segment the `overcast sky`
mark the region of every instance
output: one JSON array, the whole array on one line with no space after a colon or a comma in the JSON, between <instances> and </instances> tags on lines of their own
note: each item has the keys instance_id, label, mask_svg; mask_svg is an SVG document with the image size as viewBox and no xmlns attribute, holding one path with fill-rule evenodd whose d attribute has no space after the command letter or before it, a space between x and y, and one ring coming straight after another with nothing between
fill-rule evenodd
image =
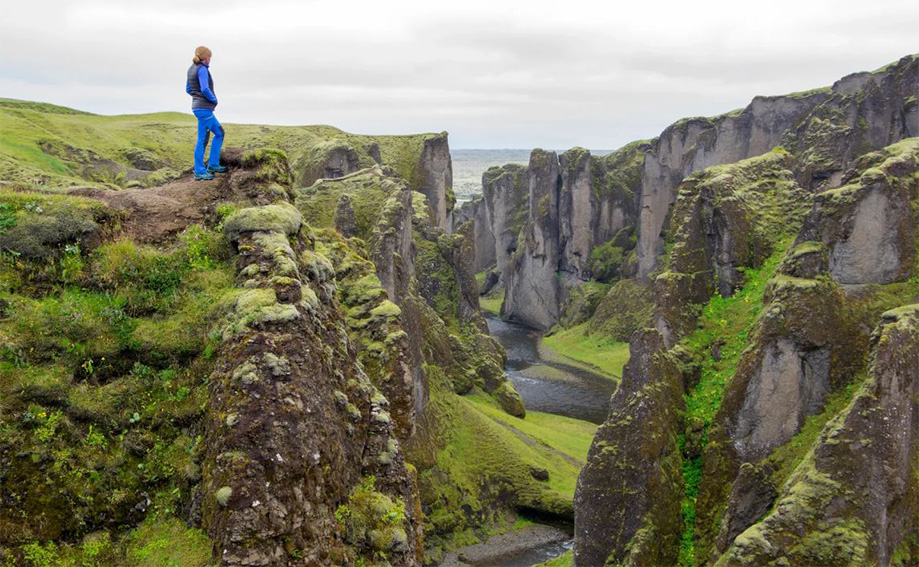
<instances>
[{"instance_id":1,"label":"overcast sky","mask_svg":"<svg viewBox=\"0 0 919 567\"><path fill-rule=\"evenodd\" d=\"M565 148L576 145L602 149L653 136L679 117L717 114L746 105L754 95L792 92L828 85L847 73L875 68L919 50L919 3L915 0L849 0L624 2L464 0L454 1L246 1L0 0L0 96L57 103L103 114L140 113L167 110L189 112L190 100L184 92L185 73L196 45L205 44L213 50L212 70L220 103L217 114L223 122L283 124L330 124L356 133L405 133L448 130L453 148Z\"/></svg>"}]
</instances>

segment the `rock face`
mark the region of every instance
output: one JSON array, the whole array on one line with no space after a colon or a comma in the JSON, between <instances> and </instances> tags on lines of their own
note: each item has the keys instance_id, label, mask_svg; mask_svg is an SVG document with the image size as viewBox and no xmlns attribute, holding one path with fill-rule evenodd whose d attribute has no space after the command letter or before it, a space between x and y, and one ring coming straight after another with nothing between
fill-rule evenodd
<instances>
[{"instance_id":1,"label":"rock face","mask_svg":"<svg viewBox=\"0 0 919 567\"><path fill-rule=\"evenodd\" d=\"M728 422L726 426L732 447L742 462L755 462L789 440L803 425L805 417L819 411L832 387L847 382L859 368L860 355L853 356L859 345L859 332L846 321L844 315L844 298L835 285L809 280L796 280L779 277L771 283L771 289L767 291L767 303L752 341L754 347L741 360L734 378L726 391L722 409Z\"/></svg>"},{"instance_id":2,"label":"rock face","mask_svg":"<svg viewBox=\"0 0 919 567\"><path fill-rule=\"evenodd\" d=\"M843 172L852 167L860 155L919 133L919 105L914 94L919 87L919 57L909 56L877 72L852 74L826 89L783 96L757 97L744 109L712 118L694 118L677 121L651 142L636 142L600 159L577 147L560 156L558 201L557 226L547 227L548 219L537 219L543 233L558 234L558 257L545 259L565 281L556 298L560 303L566 299L565 287L598 276L600 255L616 260L616 277L633 277L648 281L664 249L663 234L681 182L691 174L711 166L732 163L768 153L776 146L784 146L799 162L794 174L802 190L821 191L841 186ZM496 270L501 274L501 285L507 287L506 260L513 255L533 205L519 191L523 184L513 182L511 165L484 175L483 188L495 251ZM612 244L620 250L595 252L598 248L611 241L621 229L634 227L638 244ZM485 270L491 257L489 238L477 238L477 267ZM864 205L863 219L889 207L879 196ZM559 306L545 306L546 314L527 314L526 319L548 321L557 316ZM542 270L545 281L533 285L545 292L551 288L548 268ZM871 223L862 222L854 238L878 238L864 232ZM507 308L519 318L525 307L518 303ZM850 255L843 246L836 261L846 264ZM877 261L891 263L892 251ZM528 268L525 275L535 278L536 272ZM507 190L516 187L512 196Z\"/></svg>"},{"instance_id":3,"label":"rock face","mask_svg":"<svg viewBox=\"0 0 919 567\"><path fill-rule=\"evenodd\" d=\"M622 383L612 398L609 417L597 432L588 455L588 461L579 478L575 495L575 564L582 566L613 564L646 565L676 565L681 522L680 501L682 482L679 451L676 446L677 415L683 408L681 375L667 354L663 338L657 331L646 329L635 333L630 344L630 358L623 372Z\"/></svg>"},{"instance_id":4,"label":"rock face","mask_svg":"<svg viewBox=\"0 0 919 567\"><path fill-rule=\"evenodd\" d=\"M339 178L357 171L362 168L362 160L365 164L368 160L365 152L360 152L351 144L345 141L319 143L309 149L309 157L301 160L300 170L297 176L301 186L308 186L320 179L330 179Z\"/></svg>"},{"instance_id":5,"label":"rock face","mask_svg":"<svg viewBox=\"0 0 919 567\"><path fill-rule=\"evenodd\" d=\"M799 238L799 242L819 241L828 247L830 277L842 284L882 284L904 281L913 270L916 259L916 220L911 208L911 196L908 175L919 170L915 148L918 143L914 140L907 140L882 151L865 155L860 159L848 182L841 188L819 194L815 200L813 209Z\"/></svg>"},{"instance_id":6,"label":"rock face","mask_svg":"<svg viewBox=\"0 0 919 567\"><path fill-rule=\"evenodd\" d=\"M483 197L464 203L454 211L453 226L454 233L466 222L473 221L473 252L475 256L474 265L475 273L482 272L496 265L496 243L491 229L492 225L488 208Z\"/></svg>"},{"instance_id":7,"label":"rock face","mask_svg":"<svg viewBox=\"0 0 919 567\"><path fill-rule=\"evenodd\" d=\"M579 483L576 505L575 564L592 565L612 561L628 565L674 564L681 532L683 548L691 538L697 564L839 564L841 551L789 527L807 524L797 516L774 529L768 544L761 542L761 517L783 516L783 494L800 496L812 488L791 488L784 480L805 470L790 456L809 422L831 419L821 413L865 373L871 319L879 307L916 297L917 290L906 281L916 275L917 212L916 140L905 140L857 159L853 169L838 178L843 187L814 195L800 186L805 161L780 148L737 163L708 168L688 177L678 188L667 231L673 239L666 269L653 279L655 306L651 321L657 341L647 342L648 328L631 337L632 356L609 418L595 440ZM697 329L701 309L717 291L721 304L750 284L749 274L770 264L775 276L763 285L763 301L731 355L721 351L726 337L712 337ZM630 414L618 409L633 380L646 384L670 373L687 393L689 421L667 410L682 407L682 395L672 404L648 393ZM609 512L653 496L665 499L658 507L684 505L684 522L670 522L672 533L659 531L668 521L642 507L632 520ZM660 437L659 431L675 431L656 456L641 455L652 462L641 475L626 475L622 451ZM858 538L884 540L860 520L842 524ZM677 467L687 488L662 489L659 479ZM642 367L635 358L652 344L655 358L672 366ZM883 231L864 223L855 229L859 211L867 209L885 223ZM653 558L638 553L651 532L658 545ZM873 509L876 518L902 513L893 497L885 510ZM721 387L711 375L725 364L735 365ZM862 563L873 563L876 557L857 546L849 550ZM814 517L837 514L828 497ZM870 286L846 286L853 272L867 274L859 282ZM859 485L836 480L838 495ZM775 254L793 241L780 265ZM827 520L812 532L827 531L835 520ZM704 407L716 400L712 415ZM844 264L842 257L863 258ZM624 416L642 415L635 422Z\"/></svg>"},{"instance_id":8,"label":"rock face","mask_svg":"<svg viewBox=\"0 0 919 567\"><path fill-rule=\"evenodd\" d=\"M641 213L639 229L637 276L644 279L652 271L662 250L661 230L680 181L692 172L714 165L734 162L767 152L780 144L803 160L798 179L806 189L824 189L839 186L842 174L861 153L881 148L904 138L919 135L919 107L914 98L919 85L919 57L909 56L877 72L855 74L840 80L831 88L798 95L756 98L743 111L708 119L692 119L681 121L667 128L653 144L645 159L640 191Z\"/></svg>"},{"instance_id":9,"label":"rock face","mask_svg":"<svg viewBox=\"0 0 919 567\"><path fill-rule=\"evenodd\" d=\"M445 230L448 228L448 213L453 209L452 194L452 164L446 132L440 136L425 138L418 166L419 176L419 184L417 190L426 196L435 217L436 224Z\"/></svg>"},{"instance_id":10,"label":"rock face","mask_svg":"<svg viewBox=\"0 0 919 567\"><path fill-rule=\"evenodd\" d=\"M528 207L529 191L526 167L518 164L508 164L501 167L492 167L483 174L482 183L486 218L490 221L487 232L491 233L494 244L494 251L482 250L477 246L475 251L477 262L479 257L488 258L494 256L495 269L500 280L504 279L508 263L518 248L519 235L525 224L528 217Z\"/></svg>"},{"instance_id":11,"label":"rock face","mask_svg":"<svg viewBox=\"0 0 919 567\"><path fill-rule=\"evenodd\" d=\"M560 300L560 288L557 276L559 243L558 198L559 169L557 155L553 152L533 150L527 172L529 191L528 199L529 207L527 221L523 231L523 244L515 251L506 268L506 297L501 309L501 317L540 329L549 329L557 319Z\"/></svg>"},{"instance_id":12,"label":"rock face","mask_svg":"<svg viewBox=\"0 0 919 567\"><path fill-rule=\"evenodd\" d=\"M336 227L343 236L348 237L356 236L357 232L357 228L353 210L350 198L346 195L342 195L339 199L337 205L334 219Z\"/></svg>"},{"instance_id":13,"label":"rock face","mask_svg":"<svg viewBox=\"0 0 919 567\"><path fill-rule=\"evenodd\" d=\"M725 498L731 507L736 496L728 497L725 491L743 463L754 463L766 458L775 459L774 453L801 431L806 417L822 412L828 396L855 381L864 370L868 349L868 340L865 305L847 298L836 281L852 284L853 273L862 274L859 283L876 285L906 280L915 273L914 252L919 232L916 227L916 214L911 205L919 195L919 187L914 176L919 148L914 140L906 140L862 157L855 168L843 177L846 186L816 195L794 246L779 267L780 274L768 285L763 311L758 320L748 348L742 356L708 435L712 442L706 454L707 468L700 487L700 503L697 515L702 526L716 517ZM878 203L871 195L884 195L889 208L877 213L876 222L888 221L882 230L866 229L878 238L853 238L858 211L868 203ZM841 247L863 261L831 264L833 252ZM714 554L720 553L733 540L722 530ZM854 265L880 267L886 260L888 269L855 270ZM698 551L707 549L709 534L702 534ZM896 252L883 255L884 243ZM848 268L833 272L831 266Z\"/></svg>"},{"instance_id":14,"label":"rock face","mask_svg":"<svg viewBox=\"0 0 919 567\"><path fill-rule=\"evenodd\" d=\"M641 180L639 234L637 249L637 276L645 279L656 264L656 258L662 251L661 232L671 206L676 198L676 190L680 182L690 174L710 166L734 162L765 153L781 143L783 134L828 97L826 93L819 92L801 97L757 97L741 113L722 115L712 119L694 118L680 121L670 126L653 142L644 162Z\"/></svg>"},{"instance_id":15,"label":"rock face","mask_svg":"<svg viewBox=\"0 0 919 567\"><path fill-rule=\"evenodd\" d=\"M477 268L481 271L494 265L499 278L498 285L507 289L506 316L542 329L556 323L569 288L602 274L617 274L624 258L635 245L629 237L637 219L635 193L639 179L641 159L648 145L639 141L607 156L597 157L582 148L575 148L559 156L540 150L533 151L528 167L512 164L488 170L483 176L484 212L480 204L474 211L477 220L476 239ZM591 252L602 244L607 255L595 258ZM527 300L535 295L540 297L538 307ZM530 238L530 251L521 250ZM515 268L507 267L512 260ZM516 295L510 288L517 287Z\"/></svg>"},{"instance_id":16,"label":"rock face","mask_svg":"<svg viewBox=\"0 0 919 567\"><path fill-rule=\"evenodd\" d=\"M779 494L777 506L760 522L737 536L717 565L871 564L878 565L904 564L903 557L914 557L919 548L915 538L919 525L919 484L915 483L916 463L919 458L919 406L916 401L919 394L919 305L912 305L885 313L872 338L871 351L872 363L868 379L851 404L823 431L812 452L797 469Z\"/></svg>"},{"instance_id":17,"label":"rock face","mask_svg":"<svg viewBox=\"0 0 919 567\"><path fill-rule=\"evenodd\" d=\"M289 565L302 562L298 554L320 564L353 553L369 555L379 550L394 554L400 564L417 565L420 548L420 517L416 517L412 481L401 459L386 399L377 395L360 367L353 364L354 354L347 335L333 321L341 317L333 304L334 285L331 271L311 269L299 259L310 254L297 229L288 235L258 221L257 211L245 209L236 214L254 218L237 237L239 278L247 290L238 297L232 318L223 329L222 355L212 378L206 440L203 523L212 538L222 566ZM391 527L381 540L371 540L369 533L343 533L330 503L344 502L362 477L375 477L374 491L403 511L401 524Z\"/></svg>"},{"instance_id":18,"label":"rock face","mask_svg":"<svg viewBox=\"0 0 919 567\"><path fill-rule=\"evenodd\" d=\"M742 283L742 270L760 265L784 232L803 218L810 196L799 188L789 168L792 160L786 152L777 151L761 157L702 172L682 183L669 228L675 239L671 253L670 270L659 275L653 283L654 309L649 318L655 329L638 329L630 339L630 357L619 391L613 396L611 413L595 439L579 481L576 501L575 560L577 565L596 565L608 560L630 565L676 564L681 530L682 462L677 436L683 431L680 415L684 388L690 387L680 340L695 330L698 311L693 305L704 304L720 283L728 296ZM609 294L628 298L629 287L620 282ZM622 508L630 511L627 515L609 513ZM639 461L643 463L634 475L630 470ZM645 502L634 510L635 502Z\"/></svg>"},{"instance_id":19,"label":"rock face","mask_svg":"<svg viewBox=\"0 0 919 567\"><path fill-rule=\"evenodd\" d=\"M716 541L716 546L723 551L726 547L728 542L734 541L736 537L762 517L768 512L776 498L777 493L769 478L768 471L746 462L740 469L734 482L727 509L722 520L721 530Z\"/></svg>"},{"instance_id":20,"label":"rock face","mask_svg":"<svg viewBox=\"0 0 919 567\"><path fill-rule=\"evenodd\" d=\"M596 200L592 193L590 152L579 147L563 153L560 157L561 188L559 194L559 236L560 246L558 264L560 270L576 278L584 280L589 279L589 255L594 243L594 236L592 214Z\"/></svg>"}]
</instances>

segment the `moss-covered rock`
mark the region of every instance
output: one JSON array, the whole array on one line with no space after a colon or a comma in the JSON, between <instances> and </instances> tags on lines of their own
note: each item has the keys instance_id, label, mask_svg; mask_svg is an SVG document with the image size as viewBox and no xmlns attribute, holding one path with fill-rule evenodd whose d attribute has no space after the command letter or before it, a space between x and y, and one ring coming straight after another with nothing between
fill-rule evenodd
<instances>
[{"instance_id":1,"label":"moss-covered rock","mask_svg":"<svg viewBox=\"0 0 919 567\"><path fill-rule=\"evenodd\" d=\"M522 399L510 380L502 382L495 392L495 396L503 409L508 413L516 417L523 418L526 416L526 409Z\"/></svg>"},{"instance_id":2,"label":"moss-covered rock","mask_svg":"<svg viewBox=\"0 0 919 567\"><path fill-rule=\"evenodd\" d=\"M913 305L885 313L872 338L872 367L867 380L850 405L828 424L808 455L781 490L777 504L764 520L739 535L716 564L763 565L798 564L828 565L885 564L897 554L915 556L917 541L909 535L916 533L917 483L902 479L916 479L917 427L915 416L919 353L919 307Z\"/></svg>"},{"instance_id":3,"label":"moss-covered rock","mask_svg":"<svg viewBox=\"0 0 919 567\"><path fill-rule=\"evenodd\" d=\"M626 342L636 330L646 325L650 320L654 309L653 294L651 287L631 279L626 279L615 283L600 302L588 322L588 329L590 333L598 333L608 336L617 341Z\"/></svg>"},{"instance_id":4,"label":"moss-covered rock","mask_svg":"<svg viewBox=\"0 0 919 567\"><path fill-rule=\"evenodd\" d=\"M237 242L242 234L249 232L267 232L271 231L290 236L298 233L303 222L303 218L298 210L290 204L284 203L248 208L237 211L224 220L224 231L228 239L232 242Z\"/></svg>"},{"instance_id":5,"label":"moss-covered rock","mask_svg":"<svg viewBox=\"0 0 919 567\"><path fill-rule=\"evenodd\" d=\"M834 280L844 284L884 284L908 280L915 270L919 232L919 213L915 205L919 200L919 180L915 174L919 169L919 141L908 139L862 157L855 169L847 174L848 183L842 187L817 195L799 239L801 246L812 240L826 246L827 269Z\"/></svg>"},{"instance_id":6,"label":"moss-covered rock","mask_svg":"<svg viewBox=\"0 0 919 567\"><path fill-rule=\"evenodd\" d=\"M629 562L636 565L671 565L677 562L681 519L682 466L677 440L677 414L683 406L680 371L666 354L663 337L655 330L645 329L632 336L631 357L625 368L620 387L612 398L609 418L600 428L591 446L588 461L579 478L575 501L575 564L594 565ZM611 478L618 480L610 487Z\"/></svg>"},{"instance_id":7,"label":"moss-covered rock","mask_svg":"<svg viewBox=\"0 0 919 567\"><path fill-rule=\"evenodd\" d=\"M96 200L46 193L13 191L5 189L0 192L0 250L20 256L24 259L46 261L63 253L63 248L68 245L80 246L84 250L90 250L101 242L104 224L115 222L117 215Z\"/></svg>"}]
</instances>

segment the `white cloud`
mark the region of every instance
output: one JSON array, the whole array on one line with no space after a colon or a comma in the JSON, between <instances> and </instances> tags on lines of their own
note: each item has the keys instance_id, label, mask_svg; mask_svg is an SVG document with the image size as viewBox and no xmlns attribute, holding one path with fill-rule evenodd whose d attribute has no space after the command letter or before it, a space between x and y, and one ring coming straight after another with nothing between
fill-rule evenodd
<instances>
[{"instance_id":1,"label":"white cloud","mask_svg":"<svg viewBox=\"0 0 919 567\"><path fill-rule=\"evenodd\" d=\"M919 49L915 26L919 18L919 5L913 1L881 0L877 2L776 0L754 4L732 1L631 3L572 0L566 2L473 0L452 3L409 1L294 2L276 1L191 4L187 2L0 0L0 96L42 100L107 114L188 109L183 80L194 46L205 43L214 50L213 70L221 103L218 113L224 122L295 124L324 123L359 132L390 133L450 130L453 147L615 147L634 139L651 137L680 116L715 114L743 106L756 94L777 94L823 86L850 72L875 68Z\"/></svg>"}]
</instances>

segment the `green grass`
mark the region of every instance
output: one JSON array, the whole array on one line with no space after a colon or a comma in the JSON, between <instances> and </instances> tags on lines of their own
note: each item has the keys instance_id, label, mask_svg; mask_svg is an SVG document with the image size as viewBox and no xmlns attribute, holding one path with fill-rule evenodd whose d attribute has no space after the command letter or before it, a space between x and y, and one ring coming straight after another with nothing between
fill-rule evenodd
<instances>
[{"instance_id":1,"label":"green grass","mask_svg":"<svg viewBox=\"0 0 919 567\"><path fill-rule=\"evenodd\" d=\"M508 414L495 404L492 398L483 394L476 394L463 398L476 404L479 411L496 421L513 428L534 440L554 450L559 451L581 462L585 462L589 448L598 426L588 422L548 413L528 411L525 419L521 419Z\"/></svg>"},{"instance_id":2,"label":"green grass","mask_svg":"<svg viewBox=\"0 0 919 567\"><path fill-rule=\"evenodd\" d=\"M180 554L185 528L169 520L191 497L191 485L200 479L200 439L188 425L202 420L207 402L207 377L211 374L213 341L208 334L220 315L221 299L234 290L234 273L222 235L192 226L171 250L157 250L125 242L103 245L90 254L72 253L37 263L7 254L2 257L3 274L16 274L0 290L6 313L0 324L0 445L14 445L30 457L13 461L4 480L6 494L16 500L17 514L0 513L0 521L28 547L28 553L56 564L89 566L122 564L114 558L126 554L131 565L199 565L192 555ZM128 516L143 492L151 499L148 517L156 516L165 535L156 541L148 525L134 553L110 546L103 559L100 540L87 548L42 546L34 542L78 538L102 527L98 520L107 514ZM52 274L60 272L60 264L66 264L70 276L54 278L37 288L29 282L36 269ZM189 554L200 547L190 535ZM209 543L204 539L204 553L209 561Z\"/></svg>"},{"instance_id":3,"label":"green grass","mask_svg":"<svg viewBox=\"0 0 919 567\"><path fill-rule=\"evenodd\" d=\"M438 384L444 379L441 368L427 366L432 383L431 400L425 412L426 427L405 445L406 459L418 469L421 500L431 505L425 516L425 546L428 560L437 561L445 550L475 543L490 534L510 530L519 518L515 511L540 512L568 517L573 513L574 489L596 427L592 424L558 416L528 412L525 420L514 418L503 412L491 397L480 393L468 396L460 396ZM533 468L546 470L550 475L548 481L538 481L530 474Z\"/></svg>"},{"instance_id":4,"label":"green grass","mask_svg":"<svg viewBox=\"0 0 919 567\"><path fill-rule=\"evenodd\" d=\"M587 368L593 371L600 371L605 377L619 379L622 374L622 369L629 359L629 350L628 343L618 342L600 333L588 334L588 323L584 323L542 338L540 342L540 355L546 360L570 364Z\"/></svg>"},{"instance_id":5,"label":"green grass","mask_svg":"<svg viewBox=\"0 0 919 567\"><path fill-rule=\"evenodd\" d=\"M3 134L0 138L0 179L28 186L63 187L75 185L113 183L123 186L128 182L127 169L147 180L141 184L156 184L174 177L178 171L190 169L197 127L195 118L190 114L170 112L138 115L102 116L42 103L0 99L0 119L3 125ZM377 143L383 163L389 165L416 189L420 185L419 159L425 142L442 134L425 134L398 136L368 136L348 133L330 126L269 126L246 124L226 124L228 145L249 149L275 147L284 150L289 156L296 181L315 172L329 149L343 146L353 148L360 158L360 168L375 164L369 153L370 145ZM134 171L127 154L133 151L145 151L161 166L154 175ZM92 165L104 164L103 171L93 171Z\"/></svg>"},{"instance_id":6,"label":"green grass","mask_svg":"<svg viewBox=\"0 0 919 567\"><path fill-rule=\"evenodd\" d=\"M162 521L145 522L127 538L130 543L127 552L127 556L131 565L138 567L205 567L211 563L211 541L203 531L188 527L182 522L175 518Z\"/></svg>"},{"instance_id":7,"label":"green grass","mask_svg":"<svg viewBox=\"0 0 919 567\"><path fill-rule=\"evenodd\" d=\"M703 309L695 332L681 342L682 346L694 353L710 353L712 345L717 341L722 341L721 358L718 362L710 355L701 356L702 366L700 381L685 398L687 424L699 419L704 423L706 432L720 405L726 385L734 373L751 331L762 308L763 297L768 281L774 276L785 251L786 245L779 245L776 250L759 269L746 269L744 287L736 292L734 296L726 298L716 294ZM694 547L695 503L702 474L702 458L698 457L691 460L683 459L684 498L682 504L684 524L680 552L680 564L686 567L695 565ZM681 435L681 446L684 441Z\"/></svg>"},{"instance_id":8,"label":"green grass","mask_svg":"<svg viewBox=\"0 0 919 567\"><path fill-rule=\"evenodd\" d=\"M534 567L573 567L573 551L570 550L555 558L549 560Z\"/></svg>"},{"instance_id":9,"label":"green grass","mask_svg":"<svg viewBox=\"0 0 919 567\"><path fill-rule=\"evenodd\" d=\"M731 297L726 298L716 294L704 308L695 332L681 343L694 353L708 353L715 341L722 341L721 359L716 362L712 356L703 356L701 379L686 398L688 420L701 419L708 425L720 405L726 384L733 375L750 332L762 308L763 296L768 282L773 277L785 251L785 246L779 245L775 253L758 269L745 269L745 285Z\"/></svg>"},{"instance_id":10,"label":"green grass","mask_svg":"<svg viewBox=\"0 0 919 567\"><path fill-rule=\"evenodd\" d=\"M589 447L595 428L592 424L584 423L587 429L579 438L564 440L564 435L551 436L544 425L521 425L525 420L520 420L506 414L485 395L475 397L465 396L459 398L460 402L481 426L480 432L484 437L476 438L461 436L459 448L474 468L486 453L491 453L496 459L495 465L502 461L505 466L519 469L529 477L529 472L524 470L526 465L544 468L549 472L550 479L543 484L565 501L572 502L581 465L586 461L586 450L578 457L578 448ZM517 480L537 486L541 483L530 478ZM577 465L557 453L561 453L578 461ZM509 427L526 436L523 439ZM486 439L490 440L487 446L482 443ZM478 455L473 459L469 459L468 455ZM550 438L553 444L543 441ZM472 452L462 451L463 446ZM506 421L501 414L507 416ZM511 472L508 468L504 473Z\"/></svg>"},{"instance_id":11,"label":"green grass","mask_svg":"<svg viewBox=\"0 0 919 567\"><path fill-rule=\"evenodd\" d=\"M479 296L479 302L480 308L486 312L496 316L500 316L500 310L504 300L505 291L502 288L501 290L492 292L485 296Z\"/></svg>"}]
</instances>

